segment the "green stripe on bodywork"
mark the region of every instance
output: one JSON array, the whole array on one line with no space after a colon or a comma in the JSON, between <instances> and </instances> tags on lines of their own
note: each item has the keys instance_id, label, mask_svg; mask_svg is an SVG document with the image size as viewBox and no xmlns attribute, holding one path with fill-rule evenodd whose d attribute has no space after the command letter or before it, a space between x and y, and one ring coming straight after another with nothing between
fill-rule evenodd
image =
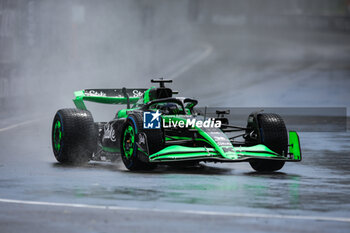
<instances>
[{"instance_id":1,"label":"green stripe on bodywork","mask_svg":"<svg viewBox=\"0 0 350 233\"><path fill-rule=\"evenodd\" d=\"M117 117L120 118L127 118L128 116L127 112L131 110L132 109L121 109L123 110L119 110L117 114Z\"/></svg>"},{"instance_id":2,"label":"green stripe on bodywork","mask_svg":"<svg viewBox=\"0 0 350 233\"><path fill-rule=\"evenodd\" d=\"M201 158L205 159L209 157L210 158L218 158L219 156L219 154L210 152L210 153L203 152L199 152L197 153L188 153L172 155L161 155L150 160L151 162L154 161L169 161L169 162L178 160L183 160L191 158L192 159Z\"/></svg>"},{"instance_id":3,"label":"green stripe on bodywork","mask_svg":"<svg viewBox=\"0 0 350 233\"><path fill-rule=\"evenodd\" d=\"M205 142L209 144L208 141L202 138L194 138L188 137L172 136L168 136L170 137L166 137L165 140L165 141L169 141L184 140L188 140L201 141Z\"/></svg>"},{"instance_id":4,"label":"green stripe on bodywork","mask_svg":"<svg viewBox=\"0 0 350 233\"><path fill-rule=\"evenodd\" d=\"M192 140L194 139L190 137L186 137L174 136L170 136L165 138L166 141L177 140Z\"/></svg>"},{"instance_id":5,"label":"green stripe on bodywork","mask_svg":"<svg viewBox=\"0 0 350 233\"><path fill-rule=\"evenodd\" d=\"M239 156L251 156L270 157L282 157L279 154L269 149L269 148L262 144L258 144L258 145L247 147L236 147L235 149L237 154L238 152Z\"/></svg>"},{"instance_id":6,"label":"green stripe on bodywork","mask_svg":"<svg viewBox=\"0 0 350 233\"><path fill-rule=\"evenodd\" d=\"M234 151L234 147L230 146L229 147L230 149L231 147L233 151L229 152L225 152L221 146L219 146L211 136L200 128L198 127L194 127L198 132L206 141L209 144L218 152L220 153L222 157L230 159L233 157L237 158L237 154ZM162 116L163 119L167 124L170 120L179 122L182 121L186 124L187 120L186 118L177 117L173 116ZM227 137L226 135L223 136Z\"/></svg>"},{"instance_id":7,"label":"green stripe on bodywork","mask_svg":"<svg viewBox=\"0 0 350 233\"><path fill-rule=\"evenodd\" d=\"M76 98L72 100L77 108L83 110L87 110L86 106L85 105L83 99L84 101L83 97L85 96L84 90L80 90L82 91L78 91L74 92L74 94Z\"/></svg>"},{"instance_id":8,"label":"green stripe on bodywork","mask_svg":"<svg viewBox=\"0 0 350 233\"><path fill-rule=\"evenodd\" d=\"M149 103L147 102L151 101L150 95L149 94L151 89L154 89L156 87L153 87L149 88L149 89L145 91L143 99L144 99L144 104Z\"/></svg>"},{"instance_id":9,"label":"green stripe on bodywork","mask_svg":"<svg viewBox=\"0 0 350 233\"><path fill-rule=\"evenodd\" d=\"M232 157L236 158L236 159L238 158L236 153L235 152L227 153L223 150L223 147L219 146L211 136L207 133L202 130L203 129L197 128L200 135L204 137L215 149L217 151L225 158L232 159ZM228 147L231 148L235 148L232 146ZM225 136L227 137L226 134Z\"/></svg>"},{"instance_id":10,"label":"green stripe on bodywork","mask_svg":"<svg viewBox=\"0 0 350 233\"><path fill-rule=\"evenodd\" d=\"M187 147L178 145L174 145L165 148L149 156L150 160L172 159L176 159L190 157L201 156L205 155L210 156L216 156L220 154L213 149L214 148L196 147Z\"/></svg>"},{"instance_id":11,"label":"green stripe on bodywork","mask_svg":"<svg viewBox=\"0 0 350 233\"><path fill-rule=\"evenodd\" d=\"M106 152L117 153L121 152L120 151L120 149L109 147L102 147L102 150Z\"/></svg>"},{"instance_id":12,"label":"green stripe on bodywork","mask_svg":"<svg viewBox=\"0 0 350 233\"><path fill-rule=\"evenodd\" d=\"M301 154L300 143L298 134L294 131L290 131L289 134L289 154L290 152L293 156L293 159L296 160L301 160Z\"/></svg>"}]
</instances>

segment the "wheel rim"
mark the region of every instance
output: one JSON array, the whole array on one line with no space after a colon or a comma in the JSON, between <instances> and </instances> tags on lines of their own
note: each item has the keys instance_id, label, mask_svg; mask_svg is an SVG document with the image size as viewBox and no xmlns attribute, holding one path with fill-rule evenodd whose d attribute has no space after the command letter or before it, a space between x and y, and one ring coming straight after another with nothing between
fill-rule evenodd
<instances>
[{"instance_id":1,"label":"wheel rim","mask_svg":"<svg viewBox=\"0 0 350 233\"><path fill-rule=\"evenodd\" d=\"M131 157L134 151L135 137L135 133L133 127L130 125L128 125L124 132L123 141L123 148L125 156L128 160Z\"/></svg>"},{"instance_id":2,"label":"wheel rim","mask_svg":"<svg viewBox=\"0 0 350 233\"><path fill-rule=\"evenodd\" d=\"M59 152L61 148L62 136L63 132L62 134L62 125L60 121L59 120L57 121L56 122L54 126L53 138L54 144L54 148L56 152Z\"/></svg>"}]
</instances>

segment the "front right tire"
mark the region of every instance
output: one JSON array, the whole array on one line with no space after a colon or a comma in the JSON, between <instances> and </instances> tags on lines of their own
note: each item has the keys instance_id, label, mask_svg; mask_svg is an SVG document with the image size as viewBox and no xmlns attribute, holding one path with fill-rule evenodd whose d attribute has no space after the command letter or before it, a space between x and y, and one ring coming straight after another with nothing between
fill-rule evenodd
<instances>
[{"instance_id":1,"label":"front right tire","mask_svg":"<svg viewBox=\"0 0 350 233\"><path fill-rule=\"evenodd\" d=\"M288 152L288 136L286 127L282 117L277 114L269 113L262 113L257 115L258 125L259 125L259 129L260 135L260 142L276 153L286 156ZM277 160L267 160L261 159L259 160L254 160L249 162L253 169L259 172L270 172L277 171L283 168L285 162Z\"/></svg>"}]
</instances>

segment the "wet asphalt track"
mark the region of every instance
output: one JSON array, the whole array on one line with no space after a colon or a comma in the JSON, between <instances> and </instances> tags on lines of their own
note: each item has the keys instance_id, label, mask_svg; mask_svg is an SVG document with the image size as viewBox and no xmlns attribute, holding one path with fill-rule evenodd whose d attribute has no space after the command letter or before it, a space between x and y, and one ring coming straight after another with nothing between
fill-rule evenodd
<instances>
[{"instance_id":1,"label":"wet asphalt track","mask_svg":"<svg viewBox=\"0 0 350 233\"><path fill-rule=\"evenodd\" d=\"M151 232L156 229L165 232L192 232L198 230L205 232L231 232L235 230L239 232L250 230L265 232L347 232L350 226L350 197L349 193L350 173L348 168L350 135L346 133L301 133L303 145L304 159L302 163L291 163L286 165L281 172L273 174L260 174L253 172L247 163L227 164L209 164L196 168L175 168L161 167L150 173L130 173L119 163L94 163L81 167L62 166L54 161L49 143L49 128L45 125L41 132L37 130L49 121L45 119L41 122L33 123L1 132L0 137L2 151L0 169L0 220L1 232L23 232L24 230L32 232L112 232L116 229L126 232ZM20 137L21 143L17 141Z\"/></svg>"},{"instance_id":2,"label":"wet asphalt track","mask_svg":"<svg viewBox=\"0 0 350 233\"><path fill-rule=\"evenodd\" d=\"M177 168L161 167L151 173L134 173L127 171L121 163L92 163L82 167L62 166L56 162L51 151L50 141L51 119L44 114L36 122L25 122L32 119L21 117L1 120L0 141L0 232L155 232L245 232L249 231L262 232L348 232L350 228L350 169L350 132L320 133L310 133L304 132L300 134L304 160L300 163L288 163L280 172L272 174L260 174L253 172L247 163L225 164L208 164L195 168ZM288 69L272 65L268 53L264 59L270 65L254 63L254 69L239 70L246 78L238 80L237 93L230 92L230 98L237 97L233 102L234 107L249 94L236 95L244 88L251 91L262 88L266 83L257 81L273 74L286 78L275 79L278 85L288 84L292 87L299 87L303 83L303 92L299 92L297 105L301 105L303 100L300 95L311 96L310 105L317 102L327 84L329 73L323 71L325 64L311 60L309 66L300 68L297 62L292 63ZM204 74L211 77L221 74L222 83L228 83L226 90L235 86L227 73L240 66L240 62L232 58L220 45L227 45L229 36L223 36L222 41L213 41L209 38L202 38L212 49L205 48L191 68L183 69L183 73L176 74L175 84L187 93L191 91L203 101L211 100L213 88L204 83L200 86L202 91L181 87L186 75L193 77L193 83L199 85L200 79ZM348 86L347 76L350 72L344 64L349 60L346 54L348 47L341 45L338 51L334 46L334 57L339 65L333 77L333 88L339 87L339 93L329 96L329 105L347 106L348 102L342 97L348 97L349 93L344 91ZM293 97L280 90L261 95L277 101L271 104L280 106L282 100L288 104ZM320 76L317 88L311 94L313 78L316 74ZM241 35L232 39L247 40ZM286 50L294 52L292 43L288 43L291 47ZM265 100L260 98L258 104L263 104ZM228 61L232 61L232 65L224 66ZM279 52L271 51L270 56ZM277 47L273 42L270 46ZM244 48L238 52L244 53ZM334 62L331 58L328 63Z\"/></svg>"}]
</instances>

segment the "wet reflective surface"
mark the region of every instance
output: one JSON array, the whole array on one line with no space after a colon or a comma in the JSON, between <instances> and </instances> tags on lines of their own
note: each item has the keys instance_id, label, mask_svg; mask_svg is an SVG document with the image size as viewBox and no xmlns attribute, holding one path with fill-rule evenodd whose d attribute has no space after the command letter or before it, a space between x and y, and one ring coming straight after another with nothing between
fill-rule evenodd
<instances>
[{"instance_id":1,"label":"wet reflective surface","mask_svg":"<svg viewBox=\"0 0 350 233\"><path fill-rule=\"evenodd\" d=\"M350 134L345 132L331 133L301 133L303 156L303 163L287 163L281 171L273 174L262 174L254 172L247 163L224 164L203 164L198 167L159 167L154 172L136 173L127 171L121 161L114 163L93 163L80 167L66 166L56 163L51 150L49 138L50 129L48 127L40 128L41 125L49 125L50 118L41 122L14 129L0 134L1 147L0 180L0 197L10 199L66 203L132 207L149 209L186 210L230 212L312 216L350 217L350 197L349 193L350 173L347 168L350 163L349 150ZM2 219L14 210L14 217L24 210L34 214L27 216L29 222L37 222L36 214L44 215L48 220L67 211L78 211L76 215L92 213L89 218L93 219L101 215L111 219L109 212L95 213L96 210L71 210L42 206L20 206L13 204L0 203L1 207L0 215ZM279 231L284 228L283 223L287 221L291 230L304 230L308 228L292 224L294 220L279 220L269 218L256 220L255 225L276 224L277 228L266 228L267 231ZM152 222L160 218L171 224L183 218L197 218L193 216L176 216L152 213ZM321 231L327 231L334 226L335 222L304 220L310 222ZM341 232L348 228L350 224L345 222L337 222L335 230ZM251 219L243 218L239 220L241 230L246 230ZM191 221L183 229L193 230L200 222ZM137 211L135 219L142 218L142 211ZM45 213L49 209L58 213L45 215ZM223 218L211 215L209 219L221 219ZM37 128L46 133L38 133ZM134 227L139 224L129 223Z\"/></svg>"}]
</instances>

